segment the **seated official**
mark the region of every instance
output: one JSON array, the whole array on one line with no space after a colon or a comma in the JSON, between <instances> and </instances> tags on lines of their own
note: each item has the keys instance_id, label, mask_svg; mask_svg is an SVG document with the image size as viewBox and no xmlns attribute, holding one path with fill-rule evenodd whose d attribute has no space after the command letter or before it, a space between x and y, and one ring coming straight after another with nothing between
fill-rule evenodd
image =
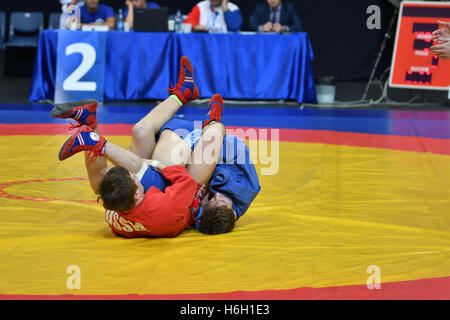
<instances>
[{"instance_id":1,"label":"seated official","mask_svg":"<svg viewBox=\"0 0 450 320\"><path fill-rule=\"evenodd\" d=\"M115 23L115 14L113 8L107 5L99 3L99 0L85 0L85 6L80 7L80 16L81 24L90 25L94 24L99 25L107 25L110 29L114 29Z\"/></svg>"},{"instance_id":2,"label":"seated official","mask_svg":"<svg viewBox=\"0 0 450 320\"><path fill-rule=\"evenodd\" d=\"M208 0L200 2L192 9L184 23L191 23L193 31L205 31L223 33L230 31L232 32L239 31L242 25L242 16L238 6L226 0Z\"/></svg>"},{"instance_id":3,"label":"seated official","mask_svg":"<svg viewBox=\"0 0 450 320\"><path fill-rule=\"evenodd\" d=\"M147 2L144 0L126 0L126 5L127 7L124 12L124 17L126 17L124 22L129 24L130 29L133 29L134 21L134 8L160 8L160 7L157 3L151 2Z\"/></svg>"},{"instance_id":4,"label":"seated official","mask_svg":"<svg viewBox=\"0 0 450 320\"><path fill-rule=\"evenodd\" d=\"M267 4L257 5L254 13L250 20L250 27L252 31L267 32L275 32L279 33L284 32L300 32L302 28L298 14L293 3L286 2L282 2L282 0L267 0Z\"/></svg>"}]
</instances>

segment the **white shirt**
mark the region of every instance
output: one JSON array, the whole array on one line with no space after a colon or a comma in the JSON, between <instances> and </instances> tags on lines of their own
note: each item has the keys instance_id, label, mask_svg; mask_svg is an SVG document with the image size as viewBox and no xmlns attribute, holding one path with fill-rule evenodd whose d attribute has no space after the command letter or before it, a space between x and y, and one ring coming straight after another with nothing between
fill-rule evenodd
<instances>
[{"instance_id":1,"label":"white shirt","mask_svg":"<svg viewBox=\"0 0 450 320\"><path fill-rule=\"evenodd\" d=\"M207 27L208 31L213 32L225 33L228 31L227 26L225 21L224 12L222 6L212 7L209 0L198 2L197 6L200 11L200 19L199 24ZM228 10L232 12L232 11L239 10L238 6L230 2L228 4Z\"/></svg>"},{"instance_id":2,"label":"white shirt","mask_svg":"<svg viewBox=\"0 0 450 320\"><path fill-rule=\"evenodd\" d=\"M68 7L72 1L73 0L59 0L61 4L62 13L60 19L60 29L67 29L67 22L69 18L72 15L67 11ZM82 0L80 0L75 6L79 7L84 6L84 1Z\"/></svg>"}]
</instances>

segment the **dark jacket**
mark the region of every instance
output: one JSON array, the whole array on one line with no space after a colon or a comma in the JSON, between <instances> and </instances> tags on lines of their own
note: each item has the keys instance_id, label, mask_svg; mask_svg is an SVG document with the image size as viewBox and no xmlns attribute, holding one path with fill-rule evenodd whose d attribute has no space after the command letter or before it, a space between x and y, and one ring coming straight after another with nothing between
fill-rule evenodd
<instances>
[{"instance_id":1,"label":"dark jacket","mask_svg":"<svg viewBox=\"0 0 450 320\"><path fill-rule=\"evenodd\" d=\"M280 24L289 27L289 32L298 32L302 31L301 23L297 12L295 7L293 3L283 1L281 10L280 15ZM257 6L254 13L250 19L250 27L252 31L257 31L259 26L264 24L270 20L271 9L267 3L265 4L261 4Z\"/></svg>"}]
</instances>

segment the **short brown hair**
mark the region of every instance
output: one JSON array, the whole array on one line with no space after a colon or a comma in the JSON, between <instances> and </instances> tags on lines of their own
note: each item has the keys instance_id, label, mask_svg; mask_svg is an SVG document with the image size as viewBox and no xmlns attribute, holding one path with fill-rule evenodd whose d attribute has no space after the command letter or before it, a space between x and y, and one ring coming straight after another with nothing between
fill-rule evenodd
<instances>
[{"instance_id":1,"label":"short brown hair","mask_svg":"<svg viewBox=\"0 0 450 320\"><path fill-rule=\"evenodd\" d=\"M201 218L199 227L199 231L205 234L209 234L213 235L218 234L227 233L232 231L235 225L235 217L233 209L225 206L214 207L208 204L203 207L203 212Z\"/></svg>"},{"instance_id":2,"label":"short brown hair","mask_svg":"<svg viewBox=\"0 0 450 320\"><path fill-rule=\"evenodd\" d=\"M98 192L98 202L101 198L104 208L108 210L121 211L127 211L132 209L135 205L135 201L134 197L137 187L127 170L122 167L113 167L106 174L100 184Z\"/></svg>"}]
</instances>

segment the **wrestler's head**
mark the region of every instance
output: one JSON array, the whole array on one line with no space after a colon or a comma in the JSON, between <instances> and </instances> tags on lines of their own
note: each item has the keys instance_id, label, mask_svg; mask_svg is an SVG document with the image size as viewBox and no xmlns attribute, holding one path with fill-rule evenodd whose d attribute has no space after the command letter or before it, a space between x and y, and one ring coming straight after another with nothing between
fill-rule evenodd
<instances>
[{"instance_id":1,"label":"wrestler's head","mask_svg":"<svg viewBox=\"0 0 450 320\"><path fill-rule=\"evenodd\" d=\"M108 210L120 211L121 212L131 210L144 195L144 190L142 185L136 175L121 167L114 167L109 170L101 182L99 188L98 195L98 200L102 200L104 208Z\"/></svg>"},{"instance_id":2,"label":"wrestler's head","mask_svg":"<svg viewBox=\"0 0 450 320\"><path fill-rule=\"evenodd\" d=\"M207 203L202 206L203 211L201 220L200 222L199 231L206 234L218 234L227 233L232 231L235 225L236 217L236 213L233 209L232 205L232 201L221 193L216 193Z\"/></svg>"}]
</instances>

